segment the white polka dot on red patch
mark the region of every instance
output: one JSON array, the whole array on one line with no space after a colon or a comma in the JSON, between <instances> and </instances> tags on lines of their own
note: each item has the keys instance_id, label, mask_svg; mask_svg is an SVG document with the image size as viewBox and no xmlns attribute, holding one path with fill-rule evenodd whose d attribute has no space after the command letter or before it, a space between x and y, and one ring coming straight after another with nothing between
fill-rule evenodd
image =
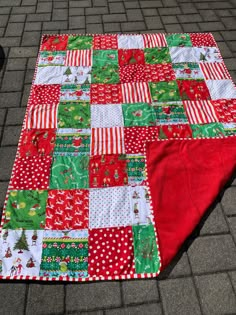
<instances>
[{"instance_id":1,"label":"white polka dot on red patch","mask_svg":"<svg viewBox=\"0 0 236 315\"><path fill-rule=\"evenodd\" d=\"M60 85L56 84L54 85L34 85L32 91L29 104L32 105L40 105L38 104L51 105L57 104L59 103L60 95Z\"/></svg>"},{"instance_id":2,"label":"white polka dot on red patch","mask_svg":"<svg viewBox=\"0 0 236 315\"><path fill-rule=\"evenodd\" d=\"M192 42L192 45L196 47L206 46L213 47L217 47L217 45L212 35L208 33L204 34L200 33L193 33L189 35Z\"/></svg>"}]
</instances>

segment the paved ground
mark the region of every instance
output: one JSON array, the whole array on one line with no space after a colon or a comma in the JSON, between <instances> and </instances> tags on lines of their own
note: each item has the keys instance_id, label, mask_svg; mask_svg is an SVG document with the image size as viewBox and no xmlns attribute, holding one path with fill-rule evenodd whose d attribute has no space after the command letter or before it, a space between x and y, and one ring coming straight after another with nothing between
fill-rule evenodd
<instances>
[{"instance_id":1,"label":"paved ground","mask_svg":"<svg viewBox=\"0 0 236 315\"><path fill-rule=\"evenodd\" d=\"M4 48L6 61L0 74L0 179L0 206L2 206L15 154L32 78L41 33L72 33L133 32L139 33L150 32L185 32L210 31L214 33L231 74L236 82L236 22L234 18L236 11L236 1L174 0L80 0L76 1L36 0L0 0L0 43ZM107 282L78 284L0 283L0 314L95 314L99 315L138 314L192 314L236 314L236 179L205 218L205 220L192 236L193 242L188 242L179 256L169 269L158 280Z\"/></svg>"}]
</instances>

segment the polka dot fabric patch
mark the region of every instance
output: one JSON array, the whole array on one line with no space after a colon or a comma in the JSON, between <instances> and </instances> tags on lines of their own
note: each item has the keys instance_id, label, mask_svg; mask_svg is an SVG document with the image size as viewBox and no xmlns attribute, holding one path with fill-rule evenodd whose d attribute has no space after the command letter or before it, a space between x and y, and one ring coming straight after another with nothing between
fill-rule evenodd
<instances>
[{"instance_id":1,"label":"polka dot fabric patch","mask_svg":"<svg viewBox=\"0 0 236 315\"><path fill-rule=\"evenodd\" d=\"M29 105L41 105L39 104L51 105L58 104L59 102L60 96L60 92L61 86L56 84L52 85L46 85L40 84L42 85L34 85L32 89L32 91L29 102Z\"/></svg>"}]
</instances>

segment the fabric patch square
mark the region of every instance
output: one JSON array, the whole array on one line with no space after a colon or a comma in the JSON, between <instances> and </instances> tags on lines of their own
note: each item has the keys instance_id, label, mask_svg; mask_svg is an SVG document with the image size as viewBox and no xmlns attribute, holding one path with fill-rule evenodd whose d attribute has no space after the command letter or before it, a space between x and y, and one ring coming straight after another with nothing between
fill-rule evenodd
<instances>
[{"instance_id":1,"label":"fabric patch square","mask_svg":"<svg viewBox=\"0 0 236 315\"><path fill-rule=\"evenodd\" d=\"M90 188L102 187L119 186L123 186L128 184L127 167L126 159L125 155L103 155L99 156L94 156L90 157L90 164L89 168L90 172Z\"/></svg>"},{"instance_id":2,"label":"fabric patch square","mask_svg":"<svg viewBox=\"0 0 236 315\"><path fill-rule=\"evenodd\" d=\"M88 276L88 230L84 229L85 230L69 230L63 231L49 230L45 231L43 239L42 261L41 262L39 275L44 277L48 276L51 277L55 277L66 276L75 278Z\"/></svg>"},{"instance_id":3,"label":"fabric patch square","mask_svg":"<svg viewBox=\"0 0 236 315\"><path fill-rule=\"evenodd\" d=\"M228 100L222 99L220 100L212 101L212 103L216 112L219 122L230 123L236 123L236 99L230 99Z\"/></svg>"},{"instance_id":4,"label":"fabric patch square","mask_svg":"<svg viewBox=\"0 0 236 315\"><path fill-rule=\"evenodd\" d=\"M182 100L207 100L211 99L206 83L204 80L177 80L178 85L179 89L180 97L181 95Z\"/></svg>"},{"instance_id":5,"label":"fabric patch square","mask_svg":"<svg viewBox=\"0 0 236 315\"><path fill-rule=\"evenodd\" d=\"M136 64L144 64L145 62L144 54L143 50L139 49L120 49L119 48L118 53L119 66L124 66Z\"/></svg>"},{"instance_id":6,"label":"fabric patch square","mask_svg":"<svg viewBox=\"0 0 236 315\"><path fill-rule=\"evenodd\" d=\"M126 226L131 225L131 216L129 194L129 186L122 186L121 187L99 188L90 190L89 216L89 225L90 229L92 228L113 227L122 226Z\"/></svg>"},{"instance_id":7,"label":"fabric patch square","mask_svg":"<svg viewBox=\"0 0 236 315\"><path fill-rule=\"evenodd\" d=\"M161 34L142 34L144 42L144 48L149 48L162 47L166 47L167 45L167 44L166 40L165 35L160 33Z\"/></svg>"},{"instance_id":8,"label":"fabric patch square","mask_svg":"<svg viewBox=\"0 0 236 315\"><path fill-rule=\"evenodd\" d=\"M183 125L177 124L178 125L172 124L174 125L161 125L159 131L158 138L161 139L167 139L184 138L192 138L192 131L189 124L181 124Z\"/></svg>"},{"instance_id":9,"label":"fabric patch square","mask_svg":"<svg viewBox=\"0 0 236 315\"><path fill-rule=\"evenodd\" d=\"M89 102L68 102L64 103L60 103L58 107L58 127L61 128L83 128L85 129L90 127L90 106Z\"/></svg>"},{"instance_id":10,"label":"fabric patch square","mask_svg":"<svg viewBox=\"0 0 236 315\"><path fill-rule=\"evenodd\" d=\"M56 156L70 156L85 155L89 155L90 149L90 137L91 133L90 129L70 129L62 128L64 129L59 129L57 130L56 141L53 155Z\"/></svg>"},{"instance_id":11,"label":"fabric patch square","mask_svg":"<svg viewBox=\"0 0 236 315\"><path fill-rule=\"evenodd\" d=\"M80 156L57 156L53 158L51 170L50 183L50 189L72 189L87 188L89 187L88 178L88 173L89 157L85 155Z\"/></svg>"},{"instance_id":12,"label":"fabric patch square","mask_svg":"<svg viewBox=\"0 0 236 315\"><path fill-rule=\"evenodd\" d=\"M40 49L42 51L62 51L66 50L67 45L68 41L68 35L43 35L42 43Z\"/></svg>"},{"instance_id":13,"label":"fabric patch square","mask_svg":"<svg viewBox=\"0 0 236 315\"><path fill-rule=\"evenodd\" d=\"M92 128L107 127L120 127L124 126L122 110L122 108L120 104L108 104L104 105L91 105L91 126Z\"/></svg>"},{"instance_id":14,"label":"fabric patch square","mask_svg":"<svg viewBox=\"0 0 236 315\"><path fill-rule=\"evenodd\" d=\"M47 105L37 105L33 106L31 105L27 113L26 117L25 126L23 126L27 129L33 129L31 128L38 129L53 129L57 128L57 116L58 106L57 104L49 105L45 104Z\"/></svg>"},{"instance_id":15,"label":"fabric patch square","mask_svg":"<svg viewBox=\"0 0 236 315\"><path fill-rule=\"evenodd\" d=\"M91 150L90 155L115 154L121 154L125 153L124 138L124 128L122 127L112 127L110 128L92 128L91 137Z\"/></svg>"},{"instance_id":16,"label":"fabric patch square","mask_svg":"<svg viewBox=\"0 0 236 315\"><path fill-rule=\"evenodd\" d=\"M117 50L94 50L93 53L93 65L97 67L101 67L107 65L114 65L118 66L118 54Z\"/></svg>"},{"instance_id":17,"label":"fabric patch square","mask_svg":"<svg viewBox=\"0 0 236 315\"><path fill-rule=\"evenodd\" d=\"M73 85L64 85L61 87L60 102L69 102L86 101L90 101L90 84L76 85L71 84Z\"/></svg>"},{"instance_id":18,"label":"fabric patch square","mask_svg":"<svg viewBox=\"0 0 236 315\"><path fill-rule=\"evenodd\" d=\"M142 103L140 102L146 103L150 103L151 101L151 97L148 84L147 82L131 82L129 83L125 83L121 84L122 94L122 103Z\"/></svg>"},{"instance_id":19,"label":"fabric patch square","mask_svg":"<svg viewBox=\"0 0 236 315\"><path fill-rule=\"evenodd\" d=\"M193 136L193 138L207 138L224 137L226 134L223 124L216 122L215 123L207 124L195 124L191 125L192 132Z\"/></svg>"},{"instance_id":20,"label":"fabric patch square","mask_svg":"<svg viewBox=\"0 0 236 315\"><path fill-rule=\"evenodd\" d=\"M188 123L188 120L182 102L177 102L175 103L154 103L153 105L153 109L155 113L156 123L156 125L160 125L179 124L183 124Z\"/></svg>"},{"instance_id":21,"label":"fabric patch square","mask_svg":"<svg viewBox=\"0 0 236 315\"><path fill-rule=\"evenodd\" d=\"M214 107L211 101L184 101L184 106L186 110L186 113L188 117L190 124L208 124L213 122L217 122L218 120Z\"/></svg>"},{"instance_id":22,"label":"fabric patch square","mask_svg":"<svg viewBox=\"0 0 236 315\"><path fill-rule=\"evenodd\" d=\"M42 243L43 235L44 231L40 230L26 230L22 229L14 230L7 230L2 230L1 239L0 238L2 256L1 259L1 264L2 270L1 274L4 276L38 276L41 259L42 249Z\"/></svg>"},{"instance_id":23,"label":"fabric patch square","mask_svg":"<svg viewBox=\"0 0 236 315\"><path fill-rule=\"evenodd\" d=\"M92 50L69 50L66 52L65 65L66 66L80 66L87 67L92 66Z\"/></svg>"},{"instance_id":24,"label":"fabric patch square","mask_svg":"<svg viewBox=\"0 0 236 315\"><path fill-rule=\"evenodd\" d=\"M145 59L146 64L164 64L171 63L170 53L169 52L169 48L165 47L166 48L146 48L144 49Z\"/></svg>"},{"instance_id":25,"label":"fabric patch square","mask_svg":"<svg viewBox=\"0 0 236 315\"><path fill-rule=\"evenodd\" d=\"M134 259L133 248L132 227L116 227L118 228L95 229L89 231L89 265L88 269L90 277L105 276L115 276L131 274L131 276L134 272Z\"/></svg>"},{"instance_id":26,"label":"fabric patch square","mask_svg":"<svg viewBox=\"0 0 236 315\"><path fill-rule=\"evenodd\" d=\"M236 98L236 88L234 84L231 80L206 80L206 84L207 86L212 100L223 99L229 99Z\"/></svg>"},{"instance_id":27,"label":"fabric patch square","mask_svg":"<svg viewBox=\"0 0 236 315\"><path fill-rule=\"evenodd\" d=\"M147 81L145 71L145 67L144 65L134 64L132 65L124 66L120 66L119 69L120 82L122 83L137 82L143 82Z\"/></svg>"},{"instance_id":28,"label":"fabric patch square","mask_svg":"<svg viewBox=\"0 0 236 315\"><path fill-rule=\"evenodd\" d=\"M204 79L203 73L202 72L200 68L198 63L191 63L188 62L184 63L176 63L172 64L177 79Z\"/></svg>"},{"instance_id":29,"label":"fabric patch square","mask_svg":"<svg viewBox=\"0 0 236 315\"><path fill-rule=\"evenodd\" d=\"M19 157L32 156L34 155L39 156L52 155L54 150L56 135L56 130L50 129L42 129L38 130L24 130L22 136L19 149Z\"/></svg>"},{"instance_id":30,"label":"fabric patch square","mask_svg":"<svg viewBox=\"0 0 236 315\"><path fill-rule=\"evenodd\" d=\"M59 85L33 85L31 90L31 94L29 100L29 104L32 105L38 105L42 104L47 105L54 105L59 103L60 93L61 86Z\"/></svg>"},{"instance_id":31,"label":"fabric patch square","mask_svg":"<svg viewBox=\"0 0 236 315\"><path fill-rule=\"evenodd\" d=\"M11 179L11 189L22 190L28 190L32 189L36 190L38 189L42 190L44 189L48 189L49 185L50 165L51 167L52 157L47 155L48 156L28 156L17 159L14 165L15 169L14 174Z\"/></svg>"},{"instance_id":32,"label":"fabric patch square","mask_svg":"<svg viewBox=\"0 0 236 315\"><path fill-rule=\"evenodd\" d=\"M93 49L98 50L104 50L108 49L109 50L114 49L118 49L118 36L114 34L115 35L104 35L100 34L98 35L94 35L93 38Z\"/></svg>"},{"instance_id":33,"label":"fabric patch square","mask_svg":"<svg viewBox=\"0 0 236 315\"><path fill-rule=\"evenodd\" d=\"M69 84L69 85L73 84L77 85L78 84L90 84L91 82L91 67L77 67L70 66L66 67L62 67L63 71L62 82L62 84Z\"/></svg>"},{"instance_id":34,"label":"fabric patch square","mask_svg":"<svg viewBox=\"0 0 236 315\"><path fill-rule=\"evenodd\" d=\"M63 72L63 68L65 67L55 66L45 66L43 67L38 67L34 84L61 84L62 82Z\"/></svg>"},{"instance_id":35,"label":"fabric patch square","mask_svg":"<svg viewBox=\"0 0 236 315\"><path fill-rule=\"evenodd\" d=\"M192 41L191 43L190 35L188 34L173 34L169 35L166 35L166 40L169 47L185 47L192 46Z\"/></svg>"},{"instance_id":36,"label":"fabric patch square","mask_svg":"<svg viewBox=\"0 0 236 315\"><path fill-rule=\"evenodd\" d=\"M152 82L165 81L171 81L176 79L175 74L174 70L173 72L172 64L146 64L144 70L146 78L146 81Z\"/></svg>"},{"instance_id":37,"label":"fabric patch square","mask_svg":"<svg viewBox=\"0 0 236 315\"><path fill-rule=\"evenodd\" d=\"M91 36L73 35L70 35L68 38L68 44L67 49L70 50L82 50L91 49L92 47L93 37Z\"/></svg>"},{"instance_id":38,"label":"fabric patch square","mask_svg":"<svg viewBox=\"0 0 236 315\"><path fill-rule=\"evenodd\" d=\"M133 187L131 186L129 187L130 191L131 209L132 225L141 224L148 224L152 222L152 218L150 208L150 203L149 194L147 188L143 186L137 186Z\"/></svg>"},{"instance_id":39,"label":"fabric patch square","mask_svg":"<svg viewBox=\"0 0 236 315\"><path fill-rule=\"evenodd\" d=\"M151 95L151 97L153 101L164 102L179 101L181 100L177 83L176 81L171 81L167 82L163 81L165 82L149 83L149 84Z\"/></svg>"},{"instance_id":40,"label":"fabric patch square","mask_svg":"<svg viewBox=\"0 0 236 315\"><path fill-rule=\"evenodd\" d=\"M91 104L118 104L122 103L122 99L121 88L120 84L91 84L91 88L90 92L91 98Z\"/></svg>"},{"instance_id":41,"label":"fabric patch square","mask_svg":"<svg viewBox=\"0 0 236 315\"><path fill-rule=\"evenodd\" d=\"M155 124L155 113L152 106L148 104L144 103L136 103L134 104L124 104L122 105L124 120L125 126L154 126Z\"/></svg>"},{"instance_id":42,"label":"fabric patch square","mask_svg":"<svg viewBox=\"0 0 236 315\"><path fill-rule=\"evenodd\" d=\"M121 49L143 49L144 47L144 43L142 35L118 35L118 48Z\"/></svg>"},{"instance_id":43,"label":"fabric patch square","mask_svg":"<svg viewBox=\"0 0 236 315\"><path fill-rule=\"evenodd\" d=\"M106 84L115 83L119 83L120 79L119 78L119 73L118 66L114 65L110 65L108 64L101 67L94 66L92 69L92 83L102 83Z\"/></svg>"},{"instance_id":44,"label":"fabric patch square","mask_svg":"<svg viewBox=\"0 0 236 315\"><path fill-rule=\"evenodd\" d=\"M214 39L214 38L211 33L191 33L190 36L192 43L193 46L200 47L204 46L209 47L217 47L217 45Z\"/></svg>"},{"instance_id":45,"label":"fabric patch square","mask_svg":"<svg viewBox=\"0 0 236 315\"><path fill-rule=\"evenodd\" d=\"M51 52L46 51L42 51L41 53L40 51L39 57L38 66L62 66L65 64L66 56L66 52L62 51L49 51Z\"/></svg>"},{"instance_id":46,"label":"fabric patch square","mask_svg":"<svg viewBox=\"0 0 236 315\"><path fill-rule=\"evenodd\" d=\"M46 209L46 219L45 230L73 230L84 229L88 228L88 222L89 200L89 191L84 189L80 190L72 189L74 190L48 190L48 197Z\"/></svg>"},{"instance_id":47,"label":"fabric patch square","mask_svg":"<svg viewBox=\"0 0 236 315\"><path fill-rule=\"evenodd\" d=\"M153 225L149 224L150 225L137 225L132 227L133 233L134 246L135 266L135 272L139 274L146 273L154 273L158 272L160 266L160 262L159 260L155 233Z\"/></svg>"},{"instance_id":48,"label":"fabric patch square","mask_svg":"<svg viewBox=\"0 0 236 315\"><path fill-rule=\"evenodd\" d=\"M46 204L48 192L44 190L21 190L17 191L11 190L9 196L7 203L5 219L3 227L5 229L10 229L14 230L16 229L35 230L39 230L44 229L45 223L45 214Z\"/></svg>"},{"instance_id":49,"label":"fabric patch square","mask_svg":"<svg viewBox=\"0 0 236 315\"><path fill-rule=\"evenodd\" d=\"M139 154L128 154L130 155L126 155L127 162L128 176L128 183L131 184L138 184L142 185L146 179L145 164L145 158L143 155Z\"/></svg>"},{"instance_id":50,"label":"fabric patch square","mask_svg":"<svg viewBox=\"0 0 236 315\"><path fill-rule=\"evenodd\" d=\"M235 135L236 133L236 123L224 123L222 124L224 129L224 134L227 136L231 135Z\"/></svg>"},{"instance_id":51,"label":"fabric patch square","mask_svg":"<svg viewBox=\"0 0 236 315\"><path fill-rule=\"evenodd\" d=\"M180 63L191 62L195 63L202 62L222 62L222 59L220 55L219 49L214 47L170 47L170 52L172 63Z\"/></svg>"},{"instance_id":52,"label":"fabric patch square","mask_svg":"<svg viewBox=\"0 0 236 315\"><path fill-rule=\"evenodd\" d=\"M210 63L206 62L208 63L200 63L199 65L204 76L205 80L214 80L229 79L231 78L229 73L224 63L222 62L223 63L218 62Z\"/></svg>"}]
</instances>

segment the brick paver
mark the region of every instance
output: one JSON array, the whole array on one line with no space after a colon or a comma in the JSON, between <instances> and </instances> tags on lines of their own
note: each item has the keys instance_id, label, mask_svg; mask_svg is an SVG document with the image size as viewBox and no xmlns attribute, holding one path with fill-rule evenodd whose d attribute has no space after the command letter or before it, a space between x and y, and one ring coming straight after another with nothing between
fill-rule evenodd
<instances>
[{"instance_id":1,"label":"brick paver","mask_svg":"<svg viewBox=\"0 0 236 315\"><path fill-rule=\"evenodd\" d=\"M0 44L3 48L6 57L0 76L0 207L2 208L14 158L20 130L28 98L40 40L42 33L110 33L125 32L129 33L172 32L212 32L217 40L226 64L236 82L236 19L236 2L232 0L221 1L215 0L94 0L0 0ZM88 314L92 315L173 314L236 314L236 179L219 200L218 204L207 215L183 247L178 255L159 279L105 282L82 284L44 284L4 282L0 284L0 296L1 314Z\"/></svg>"}]
</instances>

